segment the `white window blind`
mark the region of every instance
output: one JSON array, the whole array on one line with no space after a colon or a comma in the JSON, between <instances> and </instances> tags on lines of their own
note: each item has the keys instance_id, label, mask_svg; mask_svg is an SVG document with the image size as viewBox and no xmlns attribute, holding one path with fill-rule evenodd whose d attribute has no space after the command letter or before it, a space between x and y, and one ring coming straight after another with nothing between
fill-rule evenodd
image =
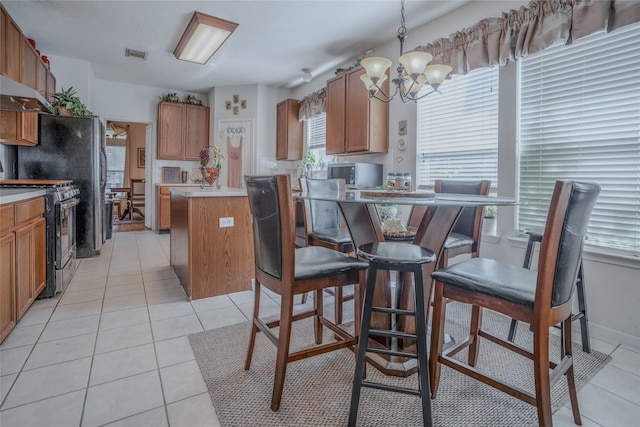
<instances>
[{"instance_id":1,"label":"white window blind","mask_svg":"<svg viewBox=\"0 0 640 427\"><path fill-rule=\"evenodd\" d=\"M126 151L126 146L121 146L107 145L106 150L106 168L107 178L106 187L107 191L112 187L120 187L124 186L124 175Z\"/></svg>"},{"instance_id":2,"label":"white window blind","mask_svg":"<svg viewBox=\"0 0 640 427\"><path fill-rule=\"evenodd\" d=\"M537 54L525 57L520 62L520 110L519 198L527 203L518 207L518 229L544 225L555 180L577 180L597 182L603 188L590 219L587 243L599 246L640 252L640 25L633 24L611 33L600 32L581 39L568 46L560 45L551 47Z\"/></svg>"},{"instance_id":3,"label":"white window blind","mask_svg":"<svg viewBox=\"0 0 640 427\"><path fill-rule=\"evenodd\" d=\"M307 125L307 134L308 148L323 148L326 144L326 114L320 114L322 115L311 118L306 121Z\"/></svg>"},{"instance_id":4,"label":"white window blind","mask_svg":"<svg viewBox=\"0 0 640 427\"><path fill-rule=\"evenodd\" d=\"M497 183L498 111L498 67L477 69L466 75L453 76L452 80L445 80L440 89L442 94L434 93L418 101L417 106L417 144L416 183L419 188L432 188L435 179L449 179L472 180L489 179L494 189Z\"/></svg>"}]
</instances>

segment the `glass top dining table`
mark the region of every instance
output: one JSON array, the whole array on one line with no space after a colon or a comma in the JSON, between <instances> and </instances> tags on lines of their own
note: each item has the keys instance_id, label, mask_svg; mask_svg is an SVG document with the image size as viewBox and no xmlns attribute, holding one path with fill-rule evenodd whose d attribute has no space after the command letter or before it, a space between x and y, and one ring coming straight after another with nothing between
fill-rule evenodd
<instances>
[{"instance_id":1,"label":"glass top dining table","mask_svg":"<svg viewBox=\"0 0 640 427\"><path fill-rule=\"evenodd\" d=\"M413 207L409 220L417 228L414 239L410 242L430 250L437 255L437 260L423 266L425 307L430 307L432 284L430 276L439 264L445 242L463 208L468 207L499 206L515 206L518 200L508 197L437 193L423 191L409 192L394 192L379 190L348 190L339 194L295 193L295 198L332 202L337 203L350 233L355 249L367 243L381 242L385 240L378 213L377 205L407 205ZM390 273L378 272L373 306L384 307L411 308L414 283L411 274L405 274L396 281L395 286L402 286L393 293ZM415 359L369 353L367 357L368 361L385 374L404 377L413 374L417 369ZM394 329L415 334L414 321L403 315L396 319L387 313L373 312L371 327L378 329ZM383 337L368 345L390 349L400 349L406 352L414 351L414 343L396 341Z\"/></svg>"}]
</instances>

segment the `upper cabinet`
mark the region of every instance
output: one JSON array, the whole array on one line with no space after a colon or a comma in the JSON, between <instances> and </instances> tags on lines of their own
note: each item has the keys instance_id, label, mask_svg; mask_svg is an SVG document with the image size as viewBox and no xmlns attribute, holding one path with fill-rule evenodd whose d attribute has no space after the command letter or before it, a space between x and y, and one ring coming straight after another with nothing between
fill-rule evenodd
<instances>
[{"instance_id":1,"label":"upper cabinet","mask_svg":"<svg viewBox=\"0 0 640 427\"><path fill-rule=\"evenodd\" d=\"M303 123L299 121L299 101L294 99L287 99L277 104L277 121L276 160L301 160L303 151Z\"/></svg>"},{"instance_id":2,"label":"upper cabinet","mask_svg":"<svg viewBox=\"0 0 640 427\"><path fill-rule=\"evenodd\" d=\"M0 73L37 91L51 103L52 95L56 90L56 80L48 66L40 57L36 50L22 33L20 29L0 3ZM2 111L0 115L0 143L11 145L36 145L38 141L38 113L27 112L29 113Z\"/></svg>"},{"instance_id":3,"label":"upper cabinet","mask_svg":"<svg viewBox=\"0 0 640 427\"><path fill-rule=\"evenodd\" d=\"M387 103L373 99L369 102L368 93L360 78L364 71L361 66L340 74L327 82L326 116L326 154L353 154L388 153L388 135L389 107ZM383 84L384 91L388 93L389 78Z\"/></svg>"},{"instance_id":4,"label":"upper cabinet","mask_svg":"<svg viewBox=\"0 0 640 427\"><path fill-rule=\"evenodd\" d=\"M208 107L166 102L160 102L158 112L158 159L173 160L199 160L199 153L202 148L209 146L210 116Z\"/></svg>"},{"instance_id":5,"label":"upper cabinet","mask_svg":"<svg viewBox=\"0 0 640 427\"><path fill-rule=\"evenodd\" d=\"M20 29L17 25L11 18L4 8L0 4L0 33L2 36L0 39L2 44L0 47L0 72L10 78L16 81L21 81L22 55L22 34Z\"/></svg>"}]
</instances>

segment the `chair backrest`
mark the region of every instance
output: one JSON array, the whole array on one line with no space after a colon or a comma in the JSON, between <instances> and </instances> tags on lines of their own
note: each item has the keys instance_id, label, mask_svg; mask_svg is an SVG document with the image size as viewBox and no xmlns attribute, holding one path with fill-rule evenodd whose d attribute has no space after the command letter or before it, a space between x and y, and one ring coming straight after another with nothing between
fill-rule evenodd
<instances>
[{"instance_id":1,"label":"chair backrest","mask_svg":"<svg viewBox=\"0 0 640 427\"><path fill-rule=\"evenodd\" d=\"M557 307L569 301L573 293L582 255L583 245L586 238L589 219L600 190L600 185L593 183L587 183L571 181L557 181L554 190L551 201L539 256L537 287L536 292L536 304L540 303L542 307Z\"/></svg>"},{"instance_id":2,"label":"chair backrest","mask_svg":"<svg viewBox=\"0 0 640 427\"><path fill-rule=\"evenodd\" d=\"M263 272L278 279L285 277L293 277L295 261L295 218L293 208L293 199L291 195L291 185L288 175L275 175L273 176L245 176L245 180L252 217L254 242L255 265Z\"/></svg>"},{"instance_id":3,"label":"chair backrest","mask_svg":"<svg viewBox=\"0 0 640 427\"><path fill-rule=\"evenodd\" d=\"M488 195L490 188L490 180L471 181L451 180L435 180L434 185L434 192L439 193L470 194L473 195ZM452 231L472 238L475 242L479 242L480 234L482 229L483 207L464 207Z\"/></svg>"},{"instance_id":4,"label":"chair backrest","mask_svg":"<svg viewBox=\"0 0 640 427\"><path fill-rule=\"evenodd\" d=\"M308 233L316 230L338 228L341 226L341 218L338 206L335 202L304 199L305 217L305 226ZM345 180L341 178L337 179L314 179L300 178L300 185L301 191L316 195L320 194L337 195L345 191Z\"/></svg>"}]
</instances>

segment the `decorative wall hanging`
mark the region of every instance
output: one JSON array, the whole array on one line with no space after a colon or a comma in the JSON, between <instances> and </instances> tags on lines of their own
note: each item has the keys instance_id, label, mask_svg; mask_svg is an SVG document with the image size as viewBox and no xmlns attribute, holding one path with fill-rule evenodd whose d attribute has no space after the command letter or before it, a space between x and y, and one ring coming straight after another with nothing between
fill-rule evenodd
<instances>
[{"instance_id":1,"label":"decorative wall hanging","mask_svg":"<svg viewBox=\"0 0 640 427\"><path fill-rule=\"evenodd\" d=\"M222 119L218 121L217 132L217 140L216 144L223 150L227 165L226 181L226 186L232 188L244 188L244 183L243 176L252 174L254 161L253 156L253 137L254 119Z\"/></svg>"}]
</instances>

